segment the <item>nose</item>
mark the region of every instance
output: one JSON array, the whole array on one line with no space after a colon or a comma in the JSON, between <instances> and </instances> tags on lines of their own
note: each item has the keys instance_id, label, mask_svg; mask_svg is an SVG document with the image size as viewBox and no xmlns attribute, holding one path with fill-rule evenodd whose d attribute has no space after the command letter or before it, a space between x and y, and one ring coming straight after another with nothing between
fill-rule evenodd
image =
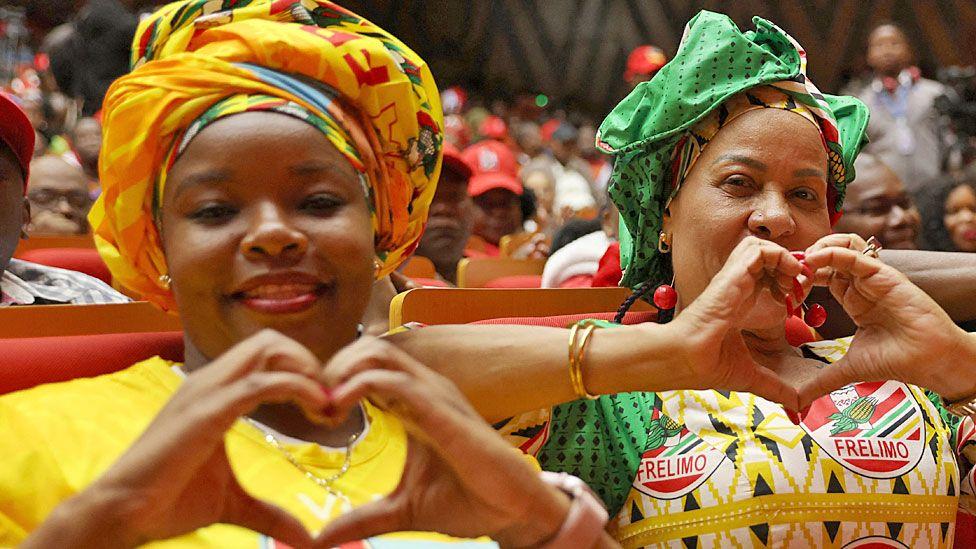
<instances>
[{"instance_id":1,"label":"nose","mask_svg":"<svg viewBox=\"0 0 976 549\"><path fill-rule=\"evenodd\" d=\"M306 253L308 245L308 239L306 235L289 224L287 219L276 205L269 204L259 206L251 217L247 231L240 245L242 254L249 259L260 260L276 259L291 263L297 262Z\"/></svg>"},{"instance_id":2,"label":"nose","mask_svg":"<svg viewBox=\"0 0 976 549\"><path fill-rule=\"evenodd\" d=\"M758 202L749 216L748 223L749 230L757 237L774 241L794 233L796 226L788 203L781 193L773 191L768 191L757 197Z\"/></svg>"},{"instance_id":3,"label":"nose","mask_svg":"<svg viewBox=\"0 0 976 549\"><path fill-rule=\"evenodd\" d=\"M900 227L909 224L910 218L910 209L906 209L896 204L889 213L888 220L889 227Z\"/></svg>"},{"instance_id":4,"label":"nose","mask_svg":"<svg viewBox=\"0 0 976 549\"><path fill-rule=\"evenodd\" d=\"M57 200L55 206L55 210L59 213L67 217L72 215L74 213L74 209L69 202L68 198L64 196L60 196Z\"/></svg>"}]
</instances>

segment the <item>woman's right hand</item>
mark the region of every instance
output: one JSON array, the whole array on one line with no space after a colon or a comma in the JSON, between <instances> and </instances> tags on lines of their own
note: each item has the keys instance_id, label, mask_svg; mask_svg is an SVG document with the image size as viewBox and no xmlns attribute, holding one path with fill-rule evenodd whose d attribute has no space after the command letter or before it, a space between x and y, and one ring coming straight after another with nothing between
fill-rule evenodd
<instances>
[{"instance_id":1,"label":"woman's right hand","mask_svg":"<svg viewBox=\"0 0 976 549\"><path fill-rule=\"evenodd\" d=\"M762 290L769 289L775 300L783 302L794 290L793 280L801 274L802 265L787 249L773 242L750 236L741 241L731 253L723 267L699 296L676 315L673 321L664 325L673 335L669 338L674 346L675 375L673 379L675 388L698 388L748 392L782 404L788 409L798 411L799 399L797 390L771 370L757 363L746 346L736 322L753 307ZM793 297L793 303L802 302Z\"/></svg>"},{"instance_id":2,"label":"woman's right hand","mask_svg":"<svg viewBox=\"0 0 976 549\"><path fill-rule=\"evenodd\" d=\"M150 541L175 537L215 523L229 523L250 529L299 548L313 543L302 523L279 508L250 496L237 481L228 460L224 443L225 434L238 419L262 404L290 401L299 405L310 418L318 418L329 399L316 377L322 364L302 345L272 330L264 330L231 348L212 363L191 373L138 439L96 482L61 506L86 513L84 517L57 509L51 517L64 517L64 524L73 525L80 539L71 539L72 546L82 547L91 542L101 547L133 547ZM24 547L49 546L54 525L43 524L28 540ZM78 530L77 524L88 521L93 531Z\"/></svg>"}]
</instances>

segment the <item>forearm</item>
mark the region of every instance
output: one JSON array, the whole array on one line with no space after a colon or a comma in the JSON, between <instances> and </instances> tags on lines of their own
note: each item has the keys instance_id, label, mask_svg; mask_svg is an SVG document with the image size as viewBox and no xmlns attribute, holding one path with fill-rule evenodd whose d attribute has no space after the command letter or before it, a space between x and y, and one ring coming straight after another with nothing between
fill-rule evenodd
<instances>
[{"instance_id":1,"label":"forearm","mask_svg":"<svg viewBox=\"0 0 976 549\"><path fill-rule=\"evenodd\" d=\"M112 512L114 505L108 498L103 497L90 487L89 489L61 503L35 531L20 545L21 549L44 549L52 547L63 549L98 547L108 549L126 549L130 547L137 547L137 543L124 541L122 534L123 530L121 521L115 519L116 514Z\"/></svg>"},{"instance_id":2,"label":"forearm","mask_svg":"<svg viewBox=\"0 0 976 549\"><path fill-rule=\"evenodd\" d=\"M956 323L976 319L976 254L909 250L881 250L881 259L905 274L908 278L936 301L950 316Z\"/></svg>"},{"instance_id":3,"label":"forearm","mask_svg":"<svg viewBox=\"0 0 976 549\"><path fill-rule=\"evenodd\" d=\"M452 380L486 419L496 421L520 413L548 407L575 399L568 371L568 330L533 326L434 326L387 336L389 340L418 360ZM637 327L595 330L587 346L583 364L584 385L593 394L610 394L618 392L664 390L682 382L676 376L682 372L669 371L667 359L672 353L667 325L648 324Z\"/></svg>"}]
</instances>

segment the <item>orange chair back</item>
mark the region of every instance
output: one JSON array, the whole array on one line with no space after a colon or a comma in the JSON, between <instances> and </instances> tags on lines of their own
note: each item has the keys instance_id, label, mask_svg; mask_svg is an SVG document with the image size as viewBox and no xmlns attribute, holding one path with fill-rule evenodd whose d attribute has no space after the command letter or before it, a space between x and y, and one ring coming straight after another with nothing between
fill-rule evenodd
<instances>
[{"instance_id":1,"label":"orange chair back","mask_svg":"<svg viewBox=\"0 0 976 549\"><path fill-rule=\"evenodd\" d=\"M57 236L33 235L26 239L20 240L14 254L14 258L20 258L22 254L30 250L50 248L95 248L93 237L90 233L86 235L70 236Z\"/></svg>"},{"instance_id":2,"label":"orange chair back","mask_svg":"<svg viewBox=\"0 0 976 549\"><path fill-rule=\"evenodd\" d=\"M480 258L465 258L460 261L458 267L458 288L482 288L491 280L512 276L525 275L541 275L546 261L544 259Z\"/></svg>"},{"instance_id":3,"label":"orange chair back","mask_svg":"<svg viewBox=\"0 0 976 549\"><path fill-rule=\"evenodd\" d=\"M0 308L0 338L30 338L149 332L167 332L182 331L181 321L177 317L163 312L147 302L86 305L52 305L20 306Z\"/></svg>"},{"instance_id":4,"label":"orange chair back","mask_svg":"<svg viewBox=\"0 0 976 549\"><path fill-rule=\"evenodd\" d=\"M614 287L610 288L537 289L490 289L426 288L414 289L397 295L392 301L390 311L390 323L391 329L410 322L418 322L429 325L444 324L462 324L493 319L524 317L546 317L616 311L621 303L630 295L630 289ZM639 300L630 309L636 312L654 311L653 306Z\"/></svg>"}]
</instances>

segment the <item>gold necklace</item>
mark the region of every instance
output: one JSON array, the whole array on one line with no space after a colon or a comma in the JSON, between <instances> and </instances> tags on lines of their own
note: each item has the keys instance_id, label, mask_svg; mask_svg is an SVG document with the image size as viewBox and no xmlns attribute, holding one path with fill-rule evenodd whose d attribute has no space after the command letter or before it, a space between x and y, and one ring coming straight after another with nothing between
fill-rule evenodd
<instances>
[{"instance_id":1,"label":"gold necklace","mask_svg":"<svg viewBox=\"0 0 976 549\"><path fill-rule=\"evenodd\" d=\"M308 479L324 489L331 495L339 499L344 503L344 507L340 512L345 513L352 509L351 501L345 494L332 485L347 473L351 466L352 447L365 430L365 422L369 420L364 408L360 407L364 420L364 428L350 436L345 447L345 453L343 462L338 471L327 478L323 478L313 473L298 461L291 452L286 449L274 435L270 432L270 428L263 426L249 417L243 416L247 422L264 434L265 441L282 455L298 470Z\"/></svg>"}]
</instances>

